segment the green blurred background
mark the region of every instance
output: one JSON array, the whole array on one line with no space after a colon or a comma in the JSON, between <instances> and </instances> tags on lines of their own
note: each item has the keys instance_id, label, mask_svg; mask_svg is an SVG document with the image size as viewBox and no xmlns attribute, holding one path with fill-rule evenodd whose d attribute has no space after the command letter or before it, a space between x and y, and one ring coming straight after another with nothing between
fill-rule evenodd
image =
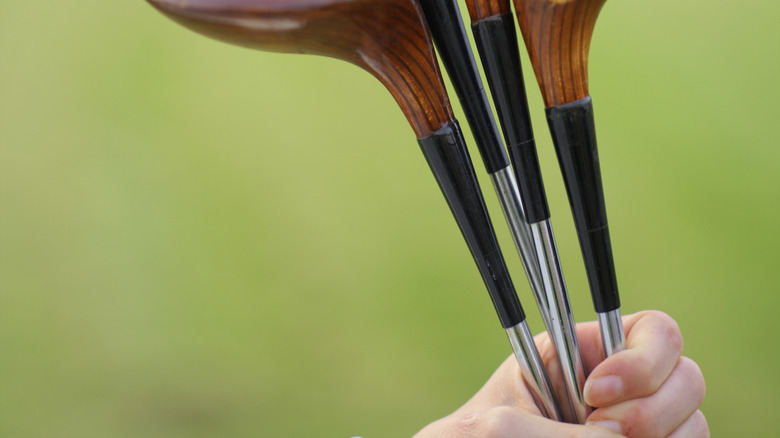
<instances>
[{"instance_id":1,"label":"green blurred background","mask_svg":"<svg viewBox=\"0 0 780 438\"><path fill-rule=\"evenodd\" d=\"M28 438L334 436L407 437L430 421L453 411L480 387L510 350L467 250L418 149L412 132L387 91L370 75L346 63L325 58L253 52L209 40L177 26L141 1L4 2L0 2L0 437ZM658 308L677 318L686 338L685 354L698 361L708 381L708 394L703 408L717 436L771 436L779 403L777 320L780 286L780 146L776 135L780 118L780 3L772 1L661 2L608 2L599 19L591 51L591 92L595 99L604 181L625 313ZM554 223L577 321L594 319L576 238L535 81L528 75L527 81ZM542 328L492 191L486 196L533 329ZM490 185L474 152L483 187Z\"/></svg>"}]
</instances>

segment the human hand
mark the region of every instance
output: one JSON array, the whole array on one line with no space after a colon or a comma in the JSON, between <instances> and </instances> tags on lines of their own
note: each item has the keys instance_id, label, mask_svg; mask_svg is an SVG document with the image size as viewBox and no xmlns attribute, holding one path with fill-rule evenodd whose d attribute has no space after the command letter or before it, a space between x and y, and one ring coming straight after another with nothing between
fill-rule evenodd
<instances>
[{"instance_id":1,"label":"human hand","mask_svg":"<svg viewBox=\"0 0 780 438\"><path fill-rule=\"evenodd\" d=\"M513 355L508 358L474 397L452 414L430 424L418 433L415 438L445 437L450 438L480 437L523 438L549 437L606 438L625 436L631 438L697 438L710 437L707 422L699 407L705 395L705 382L699 367L691 359L681 356L683 343L680 331L675 321L663 312L647 311L623 317L627 338L627 349L604 359L598 323L592 322L577 324L577 333L585 368L591 371L583 389L586 403L596 408L588 417L585 425L575 425L556 422L543 417L526 387ZM543 333L534 338L556 388L562 387L557 358L547 334Z\"/></svg>"}]
</instances>

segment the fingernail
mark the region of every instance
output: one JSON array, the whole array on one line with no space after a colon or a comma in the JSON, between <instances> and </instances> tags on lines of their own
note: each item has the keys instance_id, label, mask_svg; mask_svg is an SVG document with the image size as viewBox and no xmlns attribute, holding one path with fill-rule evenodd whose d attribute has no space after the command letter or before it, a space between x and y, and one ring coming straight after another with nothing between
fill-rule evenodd
<instances>
[{"instance_id":1,"label":"fingernail","mask_svg":"<svg viewBox=\"0 0 780 438\"><path fill-rule=\"evenodd\" d=\"M585 424L588 426L594 426L609 430L615 433L622 435L622 430L620 425L618 422L611 420L604 421L588 422Z\"/></svg>"},{"instance_id":2,"label":"fingernail","mask_svg":"<svg viewBox=\"0 0 780 438\"><path fill-rule=\"evenodd\" d=\"M615 375L609 375L586 381L584 389L584 395L587 403L593 406L599 407L616 400L623 395L624 386L621 378Z\"/></svg>"}]
</instances>

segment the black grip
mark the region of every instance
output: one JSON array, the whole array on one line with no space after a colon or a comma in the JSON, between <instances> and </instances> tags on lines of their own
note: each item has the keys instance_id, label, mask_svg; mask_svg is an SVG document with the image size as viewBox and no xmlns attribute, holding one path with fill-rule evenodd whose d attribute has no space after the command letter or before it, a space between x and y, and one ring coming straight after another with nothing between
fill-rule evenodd
<instances>
[{"instance_id":1,"label":"black grip","mask_svg":"<svg viewBox=\"0 0 780 438\"><path fill-rule=\"evenodd\" d=\"M595 131L595 125L591 98L587 97L580 100L547 109L547 117L574 218L595 308L597 312L602 313L617 309L620 305L616 276L608 227L606 209L602 185Z\"/></svg>"},{"instance_id":2,"label":"black grip","mask_svg":"<svg viewBox=\"0 0 780 438\"><path fill-rule=\"evenodd\" d=\"M455 0L421 0L420 4L422 8L440 57L451 80L475 139L487 172L492 174L509 166L509 159L498 134L498 130L486 95L457 4Z\"/></svg>"},{"instance_id":3,"label":"black grip","mask_svg":"<svg viewBox=\"0 0 780 438\"><path fill-rule=\"evenodd\" d=\"M525 212L527 222L534 223L549 219L550 214L543 183L528 106L513 15L507 14L472 22L472 31L497 111L499 120L513 166Z\"/></svg>"},{"instance_id":4,"label":"black grip","mask_svg":"<svg viewBox=\"0 0 780 438\"><path fill-rule=\"evenodd\" d=\"M418 140L424 155L455 218L488 290L503 328L513 327L526 319L510 277L497 240L463 137L457 122L452 122L429 136Z\"/></svg>"}]
</instances>

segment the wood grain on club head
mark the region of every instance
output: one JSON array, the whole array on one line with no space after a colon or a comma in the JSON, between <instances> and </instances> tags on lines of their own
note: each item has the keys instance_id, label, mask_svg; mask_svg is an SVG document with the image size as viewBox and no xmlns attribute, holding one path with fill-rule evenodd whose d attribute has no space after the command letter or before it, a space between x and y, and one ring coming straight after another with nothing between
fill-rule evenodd
<instances>
[{"instance_id":1,"label":"wood grain on club head","mask_svg":"<svg viewBox=\"0 0 780 438\"><path fill-rule=\"evenodd\" d=\"M386 86L402 109L418 138L430 135L453 119L452 110L440 74L429 33L419 6L415 0L146 0L160 11L184 26L210 37L241 46L268 51L322 55L345 60L370 72Z\"/></svg>"},{"instance_id":2,"label":"wood grain on club head","mask_svg":"<svg viewBox=\"0 0 780 438\"><path fill-rule=\"evenodd\" d=\"M467 8L472 22L482 20L487 18L496 17L507 14L511 12L510 4L510 0L466 0Z\"/></svg>"},{"instance_id":3,"label":"wood grain on club head","mask_svg":"<svg viewBox=\"0 0 780 438\"><path fill-rule=\"evenodd\" d=\"M537 80L540 86L545 104L548 108L579 100L588 96L588 56L591 39L596 20L605 0L514 0L517 16Z\"/></svg>"}]
</instances>

